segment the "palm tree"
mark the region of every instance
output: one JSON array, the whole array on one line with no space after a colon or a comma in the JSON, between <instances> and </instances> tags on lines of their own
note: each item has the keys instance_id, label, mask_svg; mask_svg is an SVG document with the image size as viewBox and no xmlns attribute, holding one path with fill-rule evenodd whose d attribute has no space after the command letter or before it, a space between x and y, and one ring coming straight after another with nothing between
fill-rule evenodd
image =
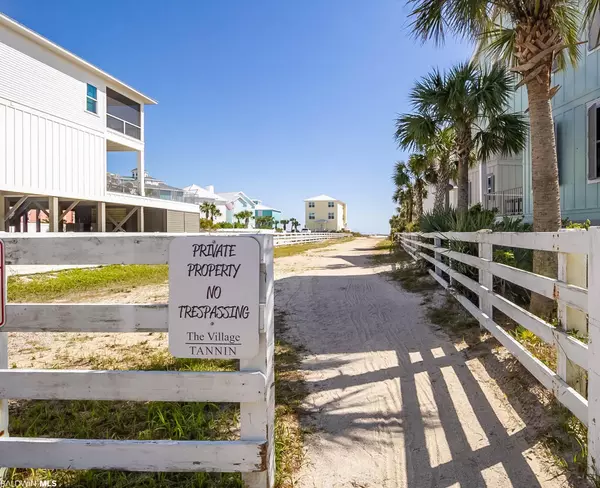
<instances>
[{"instance_id":1,"label":"palm tree","mask_svg":"<svg viewBox=\"0 0 600 488\"><path fill-rule=\"evenodd\" d=\"M394 173L392 178L397 188L406 188L409 183L414 189L414 195L417 218L418 220L423 214L423 200L426 190L426 175L432 162L427 156L423 154L416 153L410 155L407 164L399 160L395 165Z\"/></svg>"},{"instance_id":2,"label":"palm tree","mask_svg":"<svg viewBox=\"0 0 600 488\"><path fill-rule=\"evenodd\" d=\"M579 57L578 38L580 25L590 25L599 8L599 0L527 0L523 1L463 0L439 0L432 9L431 0L413 0L413 33L423 41L432 39L439 43L443 41L446 30L479 41L478 54L487 54L501 60L521 77L517 86L526 86L530 124L533 203L533 231L557 232L561 225L560 199L556 145L552 115L551 100L560 86L551 87L551 72L554 61L559 69L563 69L568 62L576 66ZM556 253L535 251L533 258L533 272L554 277L557 271ZM534 313L545 314L550 310L550 304L541 307L542 299L532 299L531 309Z\"/></svg>"},{"instance_id":3,"label":"palm tree","mask_svg":"<svg viewBox=\"0 0 600 488\"><path fill-rule=\"evenodd\" d=\"M211 212L212 208L211 206L215 206L209 202L203 202L200 206L200 211L204 213L206 219L209 219L209 216Z\"/></svg>"},{"instance_id":4,"label":"palm tree","mask_svg":"<svg viewBox=\"0 0 600 488\"><path fill-rule=\"evenodd\" d=\"M286 227L289 222L290 221L286 219L282 219L281 221L280 219L280 222L283 228L283 231L287 231L286 228Z\"/></svg>"},{"instance_id":5,"label":"palm tree","mask_svg":"<svg viewBox=\"0 0 600 488\"><path fill-rule=\"evenodd\" d=\"M487 70L471 62L455 65L448 73L443 74L435 70L417 82L411 92L410 98L416 113L401 115L396 122L396 139L401 147L414 147L418 149L424 149L439 127L453 127L458 167L458 211L466 211L468 207L468 169L474 153L479 161L485 161L495 154L510 155L520 152L525 144L527 124L521 114L510 114L505 112L507 104L512 93L512 77L503 65L495 63Z\"/></svg>"},{"instance_id":6,"label":"palm tree","mask_svg":"<svg viewBox=\"0 0 600 488\"><path fill-rule=\"evenodd\" d=\"M247 210L236 213L234 216L238 221L239 222L244 219L245 227L248 228L249 226L250 220L253 216L253 212L248 210Z\"/></svg>"},{"instance_id":7,"label":"palm tree","mask_svg":"<svg viewBox=\"0 0 600 488\"><path fill-rule=\"evenodd\" d=\"M412 182L409 181L401 187L397 187L392 197L392 199L395 203L400 205L398 211L401 216L404 211L404 217L407 223L411 223L413 218L414 198L414 194Z\"/></svg>"},{"instance_id":8,"label":"palm tree","mask_svg":"<svg viewBox=\"0 0 600 488\"><path fill-rule=\"evenodd\" d=\"M293 230L297 232L298 231L298 227L300 224L300 223L297 219L293 218L292 217L289 221L291 224Z\"/></svg>"},{"instance_id":9,"label":"palm tree","mask_svg":"<svg viewBox=\"0 0 600 488\"><path fill-rule=\"evenodd\" d=\"M210 211L210 217L213 222L214 220L215 217L220 217L222 214L215 204L211 204Z\"/></svg>"}]
</instances>

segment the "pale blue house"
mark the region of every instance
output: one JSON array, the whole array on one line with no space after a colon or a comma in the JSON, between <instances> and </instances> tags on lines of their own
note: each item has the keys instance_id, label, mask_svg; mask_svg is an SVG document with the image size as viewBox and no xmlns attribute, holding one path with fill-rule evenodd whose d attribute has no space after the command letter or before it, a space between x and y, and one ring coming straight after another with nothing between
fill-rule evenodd
<instances>
[{"instance_id":1,"label":"pale blue house","mask_svg":"<svg viewBox=\"0 0 600 488\"><path fill-rule=\"evenodd\" d=\"M577 221L591 220L593 224L600 225L600 123L598 119L600 115L600 42L589 42L579 45L580 59L577 67L568 66L565 70L553 73L553 85L560 85L560 89L552 101L556 134L562 217ZM531 155L529 148L523 154L523 211L526 218L532 219L532 196ZM522 88L516 92L512 109L523 112L527 107L527 92ZM600 24L600 17L597 13L590 30L585 30L584 37L597 41Z\"/></svg>"},{"instance_id":2,"label":"pale blue house","mask_svg":"<svg viewBox=\"0 0 600 488\"><path fill-rule=\"evenodd\" d=\"M253 218L255 215L255 211L256 205L253 200L248 197L244 192L240 191L234 192L217 193L217 195L225 200L225 222L234 223L236 222L235 214L244 211L251 211ZM250 222L250 227L254 227L253 219Z\"/></svg>"}]
</instances>

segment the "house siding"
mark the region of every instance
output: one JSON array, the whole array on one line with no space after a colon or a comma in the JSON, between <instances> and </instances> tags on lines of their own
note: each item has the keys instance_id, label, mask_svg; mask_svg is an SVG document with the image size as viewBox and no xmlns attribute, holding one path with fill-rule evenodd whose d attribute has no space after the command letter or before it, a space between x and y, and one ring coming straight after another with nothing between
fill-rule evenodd
<instances>
[{"instance_id":1,"label":"house siding","mask_svg":"<svg viewBox=\"0 0 600 488\"><path fill-rule=\"evenodd\" d=\"M552 100L553 116L556 128L557 150L559 170L561 209L562 217L581 221L589 218L595 224L600 223L600 191L598 182L588 182L587 167L587 104L600 98L600 84L599 63L600 50L587 53L587 44L583 44L579 46L581 56L577 68L570 66L564 70L553 74L553 85L560 85L561 88ZM532 189L530 144L524 155L524 210L527 218L531 219L533 211L532 204ZM515 105L524 111L527 107L526 92L520 89L515 96Z\"/></svg>"},{"instance_id":2,"label":"house siding","mask_svg":"<svg viewBox=\"0 0 600 488\"><path fill-rule=\"evenodd\" d=\"M0 97L66 120L85 128L101 132L105 132L106 85L100 78L16 32L4 26L0 26L0 90ZM85 111L87 82L98 88L98 115L92 114Z\"/></svg>"},{"instance_id":3,"label":"house siding","mask_svg":"<svg viewBox=\"0 0 600 488\"><path fill-rule=\"evenodd\" d=\"M98 133L65 121L19 105L0 98L0 190L74 197L85 199L101 197L105 194L106 182L106 146L104 137Z\"/></svg>"}]
</instances>

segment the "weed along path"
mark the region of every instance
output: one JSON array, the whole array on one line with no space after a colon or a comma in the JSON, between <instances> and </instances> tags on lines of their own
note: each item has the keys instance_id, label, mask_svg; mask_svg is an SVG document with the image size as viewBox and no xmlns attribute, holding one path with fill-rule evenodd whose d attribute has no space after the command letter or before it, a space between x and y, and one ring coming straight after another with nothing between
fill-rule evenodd
<instances>
[{"instance_id":1,"label":"weed along path","mask_svg":"<svg viewBox=\"0 0 600 488\"><path fill-rule=\"evenodd\" d=\"M303 488L365 487L409 488L552 487L572 486L552 465L539 442L543 424L531 424L512 394L504 390L505 378L499 373L506 365L491 366L452 341L427 319L422 295L406 291L382 271L391 269L384 257L374 261L376 239L361 238L302 255L279 259L277 264L276 305L286 313L288 339L305 347L306 356L302 364L309 390L304 406L303 421L310 432L306 437L306 457L293 485Z\"/></svg>"}]
</instances>

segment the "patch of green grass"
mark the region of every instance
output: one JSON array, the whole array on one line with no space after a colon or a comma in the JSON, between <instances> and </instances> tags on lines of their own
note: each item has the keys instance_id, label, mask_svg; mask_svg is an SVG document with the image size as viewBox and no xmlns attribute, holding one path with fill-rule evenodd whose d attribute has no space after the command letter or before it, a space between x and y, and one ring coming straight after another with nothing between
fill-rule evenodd
<instances>
[{"instance_id":1,"label":"patch of green grass","mask_svg":"<svg viewBox=\"0 0 600 488\"><path fill-rule=\"evenodd\" d=\"M236 404L218 404L202 402L141 402L119 401L61 401L18 401L10 405L9 430L13 436L90 439L181 440L230 440L235 438L240 407ZM171 487L193 488L198 487L241 487L240 475L225 473L141 473L100 470L37 470L10 469L7 479L12 481L57 480L58 486L75 488ZM79 359L79 366L90 366L114 369L208 371L230 371L235 369L236 361L173 358L166 350L158 350L143 346L123 347L124 354L120 360L99 360L97 356ZM64 357L59 366L64 367Z\"/></svg>"},{"instance_id":2,"label":"patch of green grass","mask_svg":"<svg viewBox=\"0 0 600 488\"><path fill-rule=\"evenodd\" d=\"M168 278L168 265L111 265L105 267L90 269L75 269L46 274L26 276L11 276L8 280L8 300L12 302L41 302L57 299L72 293L78 293L100 289L114 291L118 291L139 285L164 283Z\"/></svg>"},{"instance_id":3,"label":"patch of green grass","mask_svg":"<svg viewBox=\"0 0 600 488\"><path fill-rule=\"evenodd\" d=\"M393 256L392 261L395 265L394 269L387 274L391 279L400 283L405 290L414 293L421 293L430 291L439 288L439 284L430 276L426 267L416 262L402 249L398 249L390 256Z\"/></svg>"},{"instance_id":4,"label":"patch of green grass","mask_svg":"<svg viewBox=\"0 0 600 488\"><path fill-rule=\"evenodd\" d=\"M311 243L306 243L283 246L274 247L274 258L286 257L296 255L311 250L325 248L333 245L352 241L355 237L346 237L342 238L334 239L328 241Z\"/></svg>"},{"instance_id":5,"label":"patch of green grass","mask_svg":"<svg viewBox=\"0 0 600 488\"><path fill-rule=\"evenodd\" d=\"M204 402L59 401L11 401L9 433L14 436L88 439L183 440L233 440L238 438L239 420L239 404L219 404ZM276 411L275 430L275 448L277 459L276 487L292 487L292 475L301 465L303 458L303 432L298 418L300 405L307 393L303 375L299 372L300 350L277 338L275 350ZM242 486L241 475L232 473L141 473L103 470L74 470L10 469L7 479L14 481L56 480L58 486L74 488L167 488L230 488ZM238 369L238 361L222 360L174 358L166 349L158 349L145 341L134 346L123 344L116 345L118 354L114 356L93 355L82 357L61 356L56 358L55 368L120 369L182 371L234 371ZM284 314L278 313L276 317L276 336L284 326Z\"/></svg>"},{"instance_id":6,"label":"patch of green grass","mask_svg":"<svg viewBox=\"0 0 600 488\"><path fill-rule=\"evenodd\" d=\"M308 392L303 373L299 372L302 349L280 339L277 339L275 349L275 382L276 404L275 436L276 440L275 448L277 464L276 487L294 487L293 475L300 467L304 459L303 445L304 441L304 431L300 423L300 407ZM285 313L278 312L275 319L277 336L285 329Z\"/></svg>"}]
</instances>

